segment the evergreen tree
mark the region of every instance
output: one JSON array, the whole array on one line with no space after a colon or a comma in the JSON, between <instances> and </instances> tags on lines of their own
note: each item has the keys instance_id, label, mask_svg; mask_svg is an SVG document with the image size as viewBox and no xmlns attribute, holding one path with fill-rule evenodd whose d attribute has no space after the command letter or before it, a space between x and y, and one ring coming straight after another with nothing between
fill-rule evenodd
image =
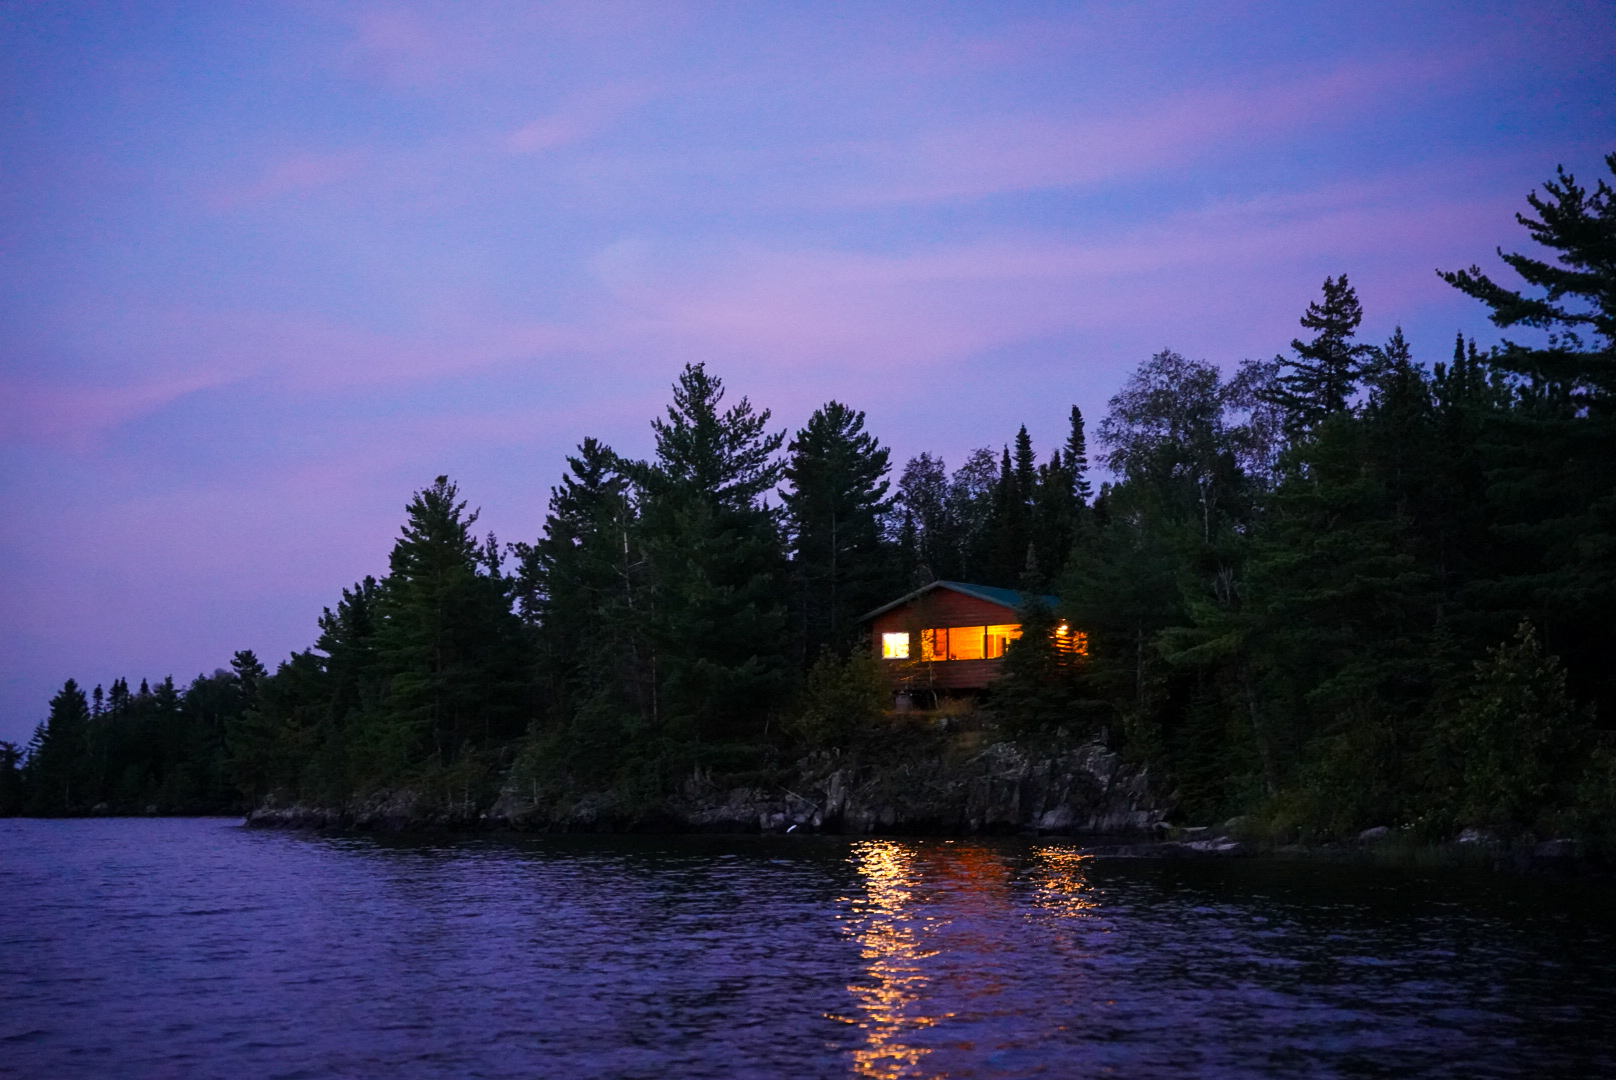
<instances>
[{"instance_id":1,"label":"evergreen tree","mask_svg":"<svg viewBox=\"0 0 1616 1080\"><path fill-rule=\"evenodd\" d=\"M163 809L169 812L216 813L248 808L242 807L228 763L228 733L231 725L247 706L248 700L242 689L238 663L248 656L262 678L268 675L249 650L236 653L230 670L218 669L210 675L198 675L181 694L179 756L174 789L165 797L170 801Z\"/></svg>"},{"instance_id":2,"label":"evergreen tree","mask_svg":"<svg viewBox=\"0 0 1616 1080\"><path fill-rule=\"evenodd\" d=\"M315 685L308 689L318 697L307 714L306 751L308 755L301 782L329 799L344 799L356 784L356 738L361 731L374 734L384 722L382 709L389 680L378 657L378 633L383 585L368 575L351 588L344 588L335 609L323 609L311 659L320 664L320 674L308 673ZM246 710L258 710L267 672L252 652L237 652L231 663ZM288 681L300 681L305 673L288 674Z\"/></svg>"},{"instance_id":3,"label":"evergreen tree","mask_svg":"<svg viewBox=\"0 0 1616 1080\"><path fill-rule=\"evenodd\" d=\"M1292 348L1297 358L1287 362L1276 387L1276 400L1286 411L1287 430L1294 439L1310 431L1327 417L1346 410L1360 378L1365 348L1353 342L1362 318L1362 307L1345 273L1338 278L1325 278L1322 301L1311 302L1300 321L1303 327L1316 332L1311 341L1293 340Z\"/></svg>"},{"instance_id":4,"label":"evergreen tree","mask_svg":"<svg viewBox=\"0 0 1616 1080\"><path fill-rule=\"evenodd\" d=\"M653 702L653 722L671 724L674 733L704 740L747 739L763 732L769 713L789 686L791 665L787 640L786 563L779 513L764 500L782 476L783 464L775 459L785 433L768 433L769 411L755 412L747 398L721 412L724 384L697 363L681 372L666 419L655 421L656 458L636 471L642 498L641 529L653 590L647 622L656 650L661 702Z\"/></svg>"},{"instance_id":5,"label":"evergreen tree","mask_svg":"<svg viewBox=\"0 0 1616 1080\"><path fill-rule=\"evenodd\" d=\"M21 765L23 757L22 748L8 741L0 740L0 817L16 816L24 810L24 794Z\"/></svg>"},{"instance_id":6,"label":"evergreen tree","mask_svg":"<svg viewBox=\"0 0 1616 1080\"><path fill-rule=\"evenodd\" d=\"M89 809L92 779L89 737L89 705L86 696L75 680L69 678L50 702L47 720L37 726L29 747L24 776L28 797L27 810L32 815L53 816L77 813Z\"/></svg>"},{"instance_id":7,"label":"evergreen tree","mask_svg":"<svg viewBox=\"0 0 1616 1080\"><path fill-rule=\"evenodd\" d=\"M1592 194L1561 166L1556 179L1544 183L1545 198L1534 191L1526 197L1536 218L1518 212L1515 216L1537 244L1556 253L1555 264L1518 253L1497 252L1502 260L1541 295L1533 297L1497 284L1475 264L1465 271L1439 273L1445 281L1491 308L1491 322L1502 328L1522 326L1551 332L1547 347L1538 348L1507 341L1499 365L1518 374L1565 384L1576 400L1607 414L1616 395L1616 213L1616 192L1601 178ZM1605 157L1606 166L1616 175L1615 151Z\"/></svg>"},{"instance_id":8,"label":"evergreen tree","mask_svg":"<svg viewBox=\"0 0 1616 1080\"><path fill-rule=\"evenodd\" d=\"M254 808L272 794L321 800L343 798L353 780L386 781L396 779L408 762L408 749L396 749L374 737L374 730L349 736L359 763L334 791L308 773L320 747L320 735L330 702L323 663L313 650L303 650L280 663L273 674L256 680L250 702L225 722L227 769L243 801Z\"/></svg>"},{"instance_id":9,"label":"evergreen tree","mask_svg":"<svg viewBox=\"0 0 1616 1080\"><path fill-rule=\"evenodd\" d=\"M1397 800L1411 791L1412 777L1405 775L1421 709L1434 688L1446 651L1437 636L1440 605L1414 520L1400 508L1399 471L1405 484L1425 469L1419 455L1428 439L1412 438L1402 459L1386 437L1396 430L1389 417L1384 428L1348 419L1326 424L1298 451L1297 468L1271 496L1269 517L1247 569L1248 645L1254 650L1271 738L1283 781L1302 784L1310 793L1312 814L1337 832L1374 824L1364 815L1410 812ZM1311 780L1297 774L1304 765L1312 768Z\"/></svg>"},{"instance_id":10,"label":"evergreen tree","mask_svg":"<svg viewBox=\"0 0 1616 1080\"><path fill-rule=\"evenodd\" d=\"M492 537L480 545L470 530L478 513L468 513L455 485L441 475L432 486L416 493L407 508L408 518L390 556L390 574L376 601L376 659L388 678L386 697L376 720L392 746L430 751L432 759L447 764L460 752L521 734L529 717L524 633L511 608L510 584L503 574L497 546Z\"/></svg>"},{"instance_id":11,"label":"evergreen tree","mask_svg":"<svg viewBox=\"0 0 1616 1080\"><path fill-rule=\"evenodd\" d=\"M1025 733L1065 727L1068 734L1087 734L1097 714L1085 697L1081 683L1087 658L1057 646L1056 629L1059 619L1037 596L1025 604L1018 616L1022 631L1020 637L1009 644L1000 677L993 683L993 707L1016 731Z\"/></svg>"},{"instance_id":12,"label":"evergreen tree","mask_svg":"<svg viewBox=\"0 0 1616 1080\"><path fill-rule=\"evenodd\" d=\"M242 704L249 707L255 702L259 685L269 673L252 650L239 650L233 654L230 664L231 670L234 675ZM374 578L367 577L359 589L372 594L375 588ZM352 596L344 589L344 601L350 601ZM329 608L325 614L329 618Z\"/></svg>"},{"instance_id":13,"label":"evergreen tree","mask_svg":"<svg viewBox=\"0 0 1616 1080\"><path fill-rule=\"evenodd\" d=\"M1616 603L1616 191L1601 178L1591 193L1563 169L1527 200L1535 215L1515 215L1536 243L1554 253L1553 261L1499 251L1500 258L1528 285L1526 290L1507 289L1477 267L1441 275L1450 284L1487 305L1494 325L1547 332L1538 344L1507 339L1485 362L1508 381L1512 399L1509 408L1485 413L1479 440L1493 524L1495 556L1481 594L1500 620L1533 615L1543 620L1547 646L1565 659L1575 696L1595 702L1601 719L1616 715L1616 669L1606 661L1616 647L1616 628L1608 615ZM1501 394L1504 386L1472 387L1457 363L1450 377L1454 396ZM1615 152L1604 160L1616 174Z\"/></svg>"},{"instance_id":14,"label":"evergreen tree","mask_svg":"<svg viewBox=\"0 0 1616 1080\"><path fill-rule=\"evenodd\" d=\"M1087 475L1089 467L1084 417L1079 407L1073 404L1070 415L1070 428L1065 448L1064 460L1066 471L1071 483L1071 491L1077 507L1086 507L1092 499L1092 488Z\"/></svg>"},{"instance_id":15,"label":"evergreen tree","mask_svg":"<svg viewBox=\"0 0 1616 1080\"><path fill-rule=\"evenodd\" d=\"M1030 436L1025 425L1021 425L1016 436L1014 446L1014 491L1024 509L1030 502L1036 479L1037 463Z\"/></svg>"},{"instance_id":16,"label":"evergreen tree","mask_svg":"<svg viewBox=\"0 0 1616 1080\"><path fill-rule=\"evenodd\" d=\"M1031 500L1036 484L1036 467L1029 435L1023 425L1017 436L1014 458L1008 445L1002 452L998 477L992 490L985 565L978 579L985 583L1005 587L1018 587L1031 571L1036 578L1036 553L1033 549L1033 526Z\"/></svg>"},{"instance_id":17,"label":"evergreen tree","mask_svg":"<svg viewBox=\"0 0 1616 1080\"><path fill-rule=\"evenodd\" d=\"M1030 591L1044 592L1065 565L1080 510L1073 491L1074 483L1060 451L1055 450L1046 464L1039 467L1033 493L1031 512L1031 544L1034 555L1032 562L1038 569L1037 576L1027 579L1023 586Z\"/></svg>"},{"instance_id":18,"label":"evergreen tree","mask_svg":"<svg viewBox=\"0 0 1616 1080\"><path fill-rule=\"evenodd\" d=\"M851 647L857 635L856 617L886 600L902 581L895 581L894 561L883 536L882 520L893 504L888 498L889 451L864 430L864 414L833 400L817 411L791 441L784 475L791 487L783 496L794 554L793 568L801 633L806 657L816 657L827 647L839 653Z\"/></svg>"},{"instance_id":19,"label":"evergreen tree","mask_svg":"<svg viewBox=\"0 0 1616 1080\"><path fill-rule=\"evenodd\" d=\"M550 742L546 744L549 759L574 780L607 777L620 763L631 716L650 717L657 696L644 616L649 594L629 467L605 444L587 437L567 460L569 471L552 491L543 536L535 543L513 545L519 561L517 593L522 614L534 629L538 648L538 662L549 714Z\"/></svg>"}]
</instances>

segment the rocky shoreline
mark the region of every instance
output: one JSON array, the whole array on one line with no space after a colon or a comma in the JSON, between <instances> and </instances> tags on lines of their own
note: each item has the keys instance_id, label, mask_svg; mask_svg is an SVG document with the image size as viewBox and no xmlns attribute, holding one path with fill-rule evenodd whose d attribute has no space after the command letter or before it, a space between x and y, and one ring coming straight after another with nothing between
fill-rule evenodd
<instances>
[{"instance_id":1,"label":"rocky shoreline","mask_svg":"<svg viewBox=\"0 0 1616 1080\"><path fill-rule=\"evenodd\" d=\"M655 832L895 834L975 835L1035 832L1044 834L1143 837L1159 830L1172 805L1152 788L1147 768L1127 762L1096 740L1063 752L1038 755L1010 742L995 742L968 754L936 754L889 764L849 761L834 753L812 754L770 786L730 786L698 770L673 795L651 806L631 806L612 793L578 795L551 793L536 784L507 786L490 805L448 801L409 789L378 794L337 807L267 802L246 816L251 826L376 831Z\"/></svg>"},{"instance_id":2,"label":"rocky shoreline","mask_svg":"<svg viewBox=\"0 0 1616 1080\"><path fill-rule=\"evenodd\" d=\"M992 742L971 751L919 755L884 764L824 752L805 758L770 785L731 786L702 771L687 778L676 793L651 805L631 805L611 791L585 794L549 792L537 785L508 785L490 802L456 801L413 790L386 791L336 806L268 801L245 817L249 827L378 833L661 833L882 835L901 836L1041 835L1073 837L1094 855L1167 859L1232 859L1256 857L1359 864L1473 868L1595 877L1611 877L1610 868L1575 839L1502 838L1470 828L1449 843L1426 843L1382 825L1347 840L1311 845L1270 843L1259 838L1244 818L1211 827L1177 827L1167 823L1173 801L1152 785L1148 767L1127 762L1097 739L1060 752L1039 753L1010 742Z\"/></svg>"}]
</instances>

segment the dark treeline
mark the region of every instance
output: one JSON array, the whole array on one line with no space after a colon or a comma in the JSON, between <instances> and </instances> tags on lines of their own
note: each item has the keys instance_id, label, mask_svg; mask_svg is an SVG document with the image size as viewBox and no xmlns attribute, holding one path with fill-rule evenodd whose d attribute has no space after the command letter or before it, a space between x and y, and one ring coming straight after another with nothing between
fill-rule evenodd
<instances>
[{"instance_id":1,"label":"dark treeline","mask_svg":"<svg viewBox=\"0 0 1616 1080\"><path fill-rule=\"evenodd\" d=\"M1518 219L1553 259L1502 255L1529 288L1514 293L1476 267L1442 276L1487 307L1497 327L1538 330L1542 344L1456 342L1451 357L1417 359L1399 329L1385 342L1360 341L1361 305L1346 275L1328 279L1286 355L1241 364L1232 376L1166 349L1142 364L1113 398L1094 435L1109 481L1092 488L1084 419L1075 406L1059 444L1041 457L1024 427L998 450L978 449L955 468L924 452L897 470L857 409L830 401L791 435L697 363L682 372L645 462L586 438L569 460L537 539L501 546L445 476L413 497L384 578L359 581L320 619L318 640L268 673L250 652L187 687L62 689L26 751L0 743L0 807L35 814L239 809L272 797L328 803L408 786L474 805L511 786L653 800L695 771L764 775L811 748L847 747L883 725L884 692L857 617L934 578L1058 594L1060 611L1030 607L985 711L1007 736L1043 743L1102 737L1164 776L1189 822L1250 813L1280 836L1325 837L1385 823L1440 838L1463 826L1603 838L1616 820L1616 665L1616 275L1616 196L1602 180L1591 193L1562 171ZM1089 635L1088 655L1059 651L1043 631L1062 616Z\"/></svg>"}]
</instances>

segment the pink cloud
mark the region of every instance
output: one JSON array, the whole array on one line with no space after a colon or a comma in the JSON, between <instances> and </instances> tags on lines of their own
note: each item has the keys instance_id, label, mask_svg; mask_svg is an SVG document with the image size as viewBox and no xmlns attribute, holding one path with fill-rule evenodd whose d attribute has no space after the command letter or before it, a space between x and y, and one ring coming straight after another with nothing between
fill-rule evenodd
<instances>
[{"instance_id":1,"label":"pink cloud","mask_svg":"<svg viewBox=\"0 0 1616 1080\"><path fill-rule=\"evenodd\" d=\"M98 433L165 406L189 394L228 382L228 375L202 370L144 379L120 385L73 382L48 382L36 378L0 381L0 430L6 431L6 440L51 444L84 450Z\"/></svg>"},{"instance_id":2,"label":"pink cloud","mask_svg":"<svg viewBox=\"0 0 1616 1080\"><path fill-rule=\"evenodd\" d=\"M221 192L214 196L213 203L220 209L233 209L251 204L272 200L291 193L315 190L341 183L358 175L368 163L370 155L361 149L328 154L302 153L271 163L256 180L243 186Z\"/></svg>"},{"instance_id":3,"label":"pink cloud","mask_svg":"<svg viewBox=\"0 0 1616 1080\"><path fill-rule=\"evenodd\" d=\"M84 450L105 432L170 405L192 393L253 379L290 392L315 396L385 386L395 388L474 373L512 363L535 362L581 344L579 333L565 327L533 321L450 319L422 332L377 332L316 317L243 311L168 310L144 313L91 338L116 338L111 353L122 357L123 380L109 383L33 376L0 379L0 428L6 439Z\"/></svg>"},{"instance_id":4,"label":"pink cloud","mask_svg":"<svg viewBox=\"0 0 1616 1080\"><path fill-rule=\"evenodd\" d=\"M6 429L26 440L72 446L202 389L250 379L292 395L322 396L381 386L393 389L527 366L598 387L605 372L705 359L795 380L836 372L865 376L937 368L1071 334L1134 334L1139 326L1170 329L1179 346L1218 339L1262 350L1282 347L1321 274L1349 270L1365 294L1392 307L1447 295L1430 268L1463 263L1509 237L1508 204L1447 199L1435 176L1401 175L1381 181L1230 201L1153 221L1107 238L1081 241L1022 233L890 254L727 241L677 251L626 239L601 252L590 264L595 288L550 320L517 315L488 298L446 296L418 311L414 327L380 331L311 314L175 309L138 313L94 337L98 352L125 357L123 381L93 388L41 379L6 387Z\"/></svg>"},{"instance_id":5,"label":"pink cloud","mask_svg":"<svg viewBox=\"0 0 1616 1080\"><path fill-rule=\"evenodd\" d=\"M1394 59L1341 67L1328 73L1240 88L1189 91L1128 112L1089 116L1015 115L991 116L897 140L851 148L870 165L873 176L829 201L850 204L933 201L1095 183L1135 175L1168 165L1186 166L1204 153L1288 135L1305 126L1337 123L1408 92L1414 84L1432 84L1474 64L1476 58L1459 52L1434 61Z\"/></svg>"},{"instance_id":6,"label":"pink cloud","mask_svg":"<svg viewBox=\"0 0 1616 1080\"><path fill-rule=\"evenodd\" d=\"M626 110L646 99L643 91L627 87L609 87L569 103L510 132L503 142L510 153L527 154L543 152L580 141L604 129Z\"/></svg>"},{"instance_id":7,"label":"pink cloud","mask_svg":"<svg viewBox=\"0 0 1616 1080\"><path fill-rule=\"evenodd\" d=\"M1324 274L1347 270L1386 307L1436 301L1448 292L1430 268L1463 260L1478 246L1472 238L1506 231L1508 206L1492 200L1409 202L1404 181L1226 203L1154 222L1107 240L1084 243L1024 235L898 254L769 248L756 244L730 244L682 259L623 244L596 261L595 271L611 298L612 336L679 358L721 356L739 363L763 362L775 371L886 368L909 371L950 364L1057 335L1171 326L1186 349L1190 338L1248 343L1242 347L1281 348L1293 332L1296 314Z\"/></svg>"}]
</instances>

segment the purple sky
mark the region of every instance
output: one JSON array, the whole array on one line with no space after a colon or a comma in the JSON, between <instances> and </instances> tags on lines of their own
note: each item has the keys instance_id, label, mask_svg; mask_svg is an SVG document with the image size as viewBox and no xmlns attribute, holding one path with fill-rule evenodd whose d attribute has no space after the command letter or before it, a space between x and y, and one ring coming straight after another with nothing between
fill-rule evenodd
<instances>
[{"instance_id":1,"label":"purple sky","mask_svg":"<svg viewBox=\"0 0 1616 1080\"><path fill-rule=\"evenodd\" d=\"M793 429L831 396L860 407L900 460L927 448L956 465L971 446L1003 443L1025 421L1041 453L1060 439L1073 401L1096 422L1126 372L1163 346L1224 365L1284 349L1324 276L1346 270L1361 292L1371 341L1403 324L1422 360L1444 357L1458 328L1496 341L1479 310L1434 275L1523 245L1511 214L1559 162L1592 180L1616 139L1616 5L1592 4L739 4L735 5L208 3L0 3L0 448L0 738L24 741L61 681L197 675L249 646L271 663L312 642L318 611L360 575L381 572L411 491L447 471L503 540L534 537L564 453L587 433L640 457L680 364L698 359Z\"/></svg>"}]
</instances>

